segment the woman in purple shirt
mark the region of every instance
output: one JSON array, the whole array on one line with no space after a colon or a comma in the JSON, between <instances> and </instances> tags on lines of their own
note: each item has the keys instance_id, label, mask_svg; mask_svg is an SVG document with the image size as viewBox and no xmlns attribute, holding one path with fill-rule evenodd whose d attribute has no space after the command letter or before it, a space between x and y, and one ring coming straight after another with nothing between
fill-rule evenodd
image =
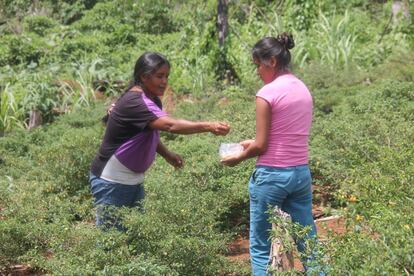
<instances>
[{"instance_id":1,"label":"woman in purple shirt","mask_svg":"<svg viewBox=\"0 0 414 276\"><path fill-rule=\"evenodd\" d=\"M179 134L188 134L210 132L216 135L226 135L230 129L228 124L221 122L195 122L179 119L174 119L162 110L162 104L160 98L167 87L170 68L169 62L163 55L153 52L146 52L137 60L131 83L107 116L106 129L104 137L98 153L92 163L90 177L91 190L97 206L96 224L106 229L114 226L120 230L125 230L116 213L116 207L126 206L130 207L139 205L144 197L144 188L143 184L145 171L151 166L157 153L173 166L180 169L183 165L183 159L177 154L168 150L160 141L159 131L166 131Z\"/></svg>"},{"instance_id":2,"label":"woman in purple shirt","mask_svg":"<svg viewBox=\"0 0 414 276\"><path fill-rule=\"evenodd\" d=\"M250 203L250 251L253 275L265 275L269 265L271 244L269 238L271 227L268 211L269 206L277 206L290 215L293 221L305 226L309 226L311 231L308 237L316 237L316 230L312 214L312 201L311 176L308 164L308 141L312 120L312 97L306 85L288 70L291 57L289 50L294 47L293 36L283 33L276 38L268 37L257 42L252 51L253 60L257 67L257 73L265 84L256 95L256 139L240 142L244 149L242 153L222 161L225 165L233 166L249 158L257 157L256 167L250 179L249 185ZM298 241L298 249L303 252L305 248L303 241ZM311 258L305 258L304 267L309 268L307 261Z\"/></svg>"}]
</instances>

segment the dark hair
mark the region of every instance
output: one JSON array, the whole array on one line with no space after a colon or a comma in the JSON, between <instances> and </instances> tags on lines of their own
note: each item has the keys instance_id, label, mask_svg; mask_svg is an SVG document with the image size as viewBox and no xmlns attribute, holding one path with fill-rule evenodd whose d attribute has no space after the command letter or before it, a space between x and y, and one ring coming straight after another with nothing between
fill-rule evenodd
<instances>
[{"instance_id":1,"label":"dark hair","mask_svg":"<svg viewBox=\"0 0 414 276\"><path fill-rule=\"evenodd\" d=\"M140 56L136 62L133 74L132 79L122 95L120 96L118 100L124 96L131 88L137 85L142 86L141 76L152 74L164 65L170 66L169 61L162 54L155 52L146 52ZM102 122L106 124L109 117L109 112L102 118Z\"/></svg>"},{"instance_id":2,"label":"dark hair","mask_svg":"<svg viewBox=\"0 0 414 276\"><path fill-rule=\"evenodd\" d=\"M293 38L291 34L285 32L275 37L267 37L262 39L255 44L252 50L252 55L254 60L257 60L264 64L268 64L271 58L274 57L276 58L277 66L276 64L278 70L283 71L287 70L291 59L291 55L289 49L291 49L295 46Z\"/></svg>"},{"instance_id":3,"label":"dark hair","mask_svg":"<svg viewBox=\"0 0 414 276\"><path fill-rule=\"evenodd\" d=\"M169 61L162 54L155 52L146 52L140 56L136 62L131 82L126 90L127 91L136 85L142 85L141 77L143 76L152 74L164 65L170 66Z\"/></svg>"}]
</instances>

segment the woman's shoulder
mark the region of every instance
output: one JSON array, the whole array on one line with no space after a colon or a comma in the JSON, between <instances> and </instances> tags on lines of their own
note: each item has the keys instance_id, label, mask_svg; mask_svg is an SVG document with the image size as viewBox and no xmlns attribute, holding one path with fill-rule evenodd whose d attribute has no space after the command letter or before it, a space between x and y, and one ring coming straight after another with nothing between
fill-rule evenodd
<instances>
[{"instance_id":1,"label":"woman's shoulder","mask_svg":"<svg viewBox=\"0 0 414 276\"><path fill-rule=\"evenodd\" d=\"M124 109L134 109L137 107L144 106L144 100L142 94L144 93L140 93L129 91L129 90L125 92L124 92L122 96L118 99L116 105L121 108Z\"/></svg>"},{"instance_id":2,"label":"woman's shoulder","mask_svg":"<svg viewBox=\"0 0 414 276\"><path fill-rule=\"evenodd\" d=\"M304 85L302 81L293 74L289 73L285 74L278 77L273 81L269 83L264 85L257 93L256 96L264 97L269 98L276 99L284 95L296 87L300 84L300 86Z\"/></svg>"},{"instance_id":3,"label":"woman's shoulder","mask_svg":"<svg viewBox=\"0 0 414 276\"><path fill-rule=\"evenodd\" d=\"M136 86L131 87L128 91L129 92L143 93L143 91L141 87L136 85Z\"/></svg>"},{"instance_id":4,"label":"woman's shoulder","mask_svg":"<svg viewBox=\"0 0 414 276\"><path fill-rule=\"evenodd\" d=\"M274 89L280 89L285 90L288 88L297 87L298 85L302 86L306 86L304 82L298 77L292 73L287 73L289 74L285 74L277 78L275 81L271 83L272 85L270 86Z\"/></svg>"},{"instance_id":5,"label":"woman's shoulder","mask_svg":"<svg viewBox=\"0 0 414 276\"><path fill-rule=\"evenodd\" d=\"M273 81L262 86L263 87L259 89L258 94L261 93L273 93L279 90L285 86L286 81L286 77L284 76L280 76L274 80Z\"/></svg>"}]
</instances>

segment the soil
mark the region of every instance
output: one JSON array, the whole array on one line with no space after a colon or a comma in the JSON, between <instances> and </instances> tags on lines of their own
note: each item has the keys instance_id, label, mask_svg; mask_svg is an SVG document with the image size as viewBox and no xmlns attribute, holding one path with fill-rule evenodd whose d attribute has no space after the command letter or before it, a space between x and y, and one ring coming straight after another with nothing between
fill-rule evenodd
<instances>
[{"instance_id":1,"label":"soil","mask_svg":"<svg viewBox=\"0 0 414 276\"><path fill-rule=\"evenodd\" d=\"M334 235L338 235L342 234L346 232L346 228L344 219L339 216L333 216L325 217L323 211L323 207L315 206L313 210L313 215L315 219L315 223L317 228L318 238L321 242L322 241L326 240L329 234ZM240 237L230 244L229 249L228 259L235 262L246 263L250 262L249 245L249 241L247 237ZM294 264L296 270L303 271L303 267L299 259L295 257Z\"/></svg>"},{"instance_id":2,"label":"soil","mask_svg":"<svg viewBox=\"0 0 414 276\"><path fill-rule=\"evenodd\" d=\"M43 273L35 271L33 268L28 265L20 264L19 265L15 265L10 267L7 272L3 273L5 271L0 271L0 275L9 276L34 276L43 275Z\"/></svg>"}]
</instances>

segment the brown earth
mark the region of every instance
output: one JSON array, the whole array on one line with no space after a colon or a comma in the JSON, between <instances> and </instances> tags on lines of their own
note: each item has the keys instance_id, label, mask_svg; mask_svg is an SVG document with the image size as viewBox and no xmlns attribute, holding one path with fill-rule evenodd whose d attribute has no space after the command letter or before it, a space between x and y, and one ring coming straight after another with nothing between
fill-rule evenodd
<instances>
[{"instance_id":1,"label":"brown earth","mask_svg":"<svg viewBox=\"0 0 414 276\"><path fill-rule=\"evenodd\" d=\"M6 276L34 276L43 275L43 273L35 271L30 265L18 264L20 265L15 265L10 267L7 272L4 272L0 271L0 275L4 276L8 275Z\"/></svg>"},{"instance_id":2,"label":"brown earth","mask_svg":"<svg viewBox=\"0 0 414 276\"><path fill-rule=\"evenodd\" d=\"M332 216L328 217L321 217L315 220L316 228L317 226L318 240L322 241L326 240L329 234L335 235L339 235L345 233L346 229L345 222L343 218L339 216ZM230 244L229 249L228 259L235 262L247 263L250 261L249 246L249 242L248 238L244 237L240 237ZM303 272L303 267L299 259L295 258L294 264L296 269ZM313 210L314 217L320 216L321 208L318 207Z\"/></svg>"}]
</instances>

